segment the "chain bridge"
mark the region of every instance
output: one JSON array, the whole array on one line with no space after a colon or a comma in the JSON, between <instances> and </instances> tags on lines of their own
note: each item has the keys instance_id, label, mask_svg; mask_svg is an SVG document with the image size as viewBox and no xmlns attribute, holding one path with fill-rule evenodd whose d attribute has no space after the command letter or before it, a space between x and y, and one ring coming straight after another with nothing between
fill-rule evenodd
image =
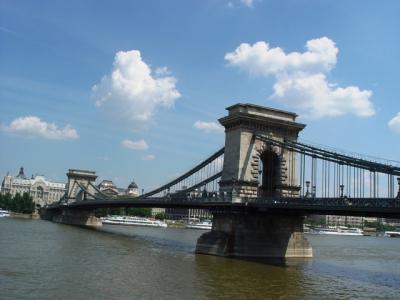
<instances>
[{"instance_id":1,"label":"chain bridge","mask_svg":"<svg viewBox=\"0 0 400 300\"><path fill-rule=\"evenodd\" d=\"M199 237L196 249L197 253L227 256L266 257L312 257L312 249L303 233L303 217L312 214L327 214L400 218L400 163L353 153L347 153L330 148L299 141L299 133L305 128L305 124L297 123L295 113L249 104L236 104L227 108L228 115L218 120L225 128L225 146L177 178L136 198L125 196L110 196L100 191L95 184L96 172L69 169L66 195L58 202L42 210L43 218L61 223L81 225L99 225L93 213L96 208L125 207L200 208L211 210L213 216L213 229Z\"/></svg>"}]
</instances>

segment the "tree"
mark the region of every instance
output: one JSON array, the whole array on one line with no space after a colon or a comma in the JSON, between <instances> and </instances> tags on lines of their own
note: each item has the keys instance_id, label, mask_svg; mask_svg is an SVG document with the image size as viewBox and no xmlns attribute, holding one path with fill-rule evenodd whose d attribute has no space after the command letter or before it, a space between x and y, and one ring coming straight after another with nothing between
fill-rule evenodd
<instances>
[{"instance_id":1,"label":"tree","mask_svg":"<svg viewBox=\"0 0 400 300\"><path fill-rule=\"evenodd\" d=\"M168 219L167 218L167 214L164 212L159 212L161 213L157 213L155 216L155 219L162 220Z\"/></svg>"},{"instance_id":2,"label":"tree","mask_svg":"<svg viewBox=\"0 0 400 300\"><path fill-rule=\"evenodd\" d=\"M22 197L22 207L21 211L22 213L26 213L30 214L34 212L35 210L35 203L33 202L33 198L29 194L25 192Z\"/></svg>"},{"instance_id":3,"label":"tree","mask_svg":"<svg viewBox=\"0 0 400 300\"><path fill-rule=\"evenodd\" d=\"M10 210L11 203L12 201L12 197L10 193L8 193L2 196L2 208L7 209L5 210Z\"/></svg>"},{"instance_id":4,"label":"tree","mask_svg":"<svg viewBox=\"0 0 400 300\"><path fill-rule=\"evenodd\" d=\"M364 225L364 227L377 228L375 229L379 232L387 231L391 231L396 229L396 227L387 224L383 224L382 222L365 222Z\"/></svg>"},{"instance_id":5,"label":"tree","mask_svg":"<svg viewBox=\"0 0 400 300\"><path fill-rule=\"evenodd\" d=\"M141 217L150 217L151 215L151 209L149 208L127 208L126 210L126 214L129 215L133 215Z\"/></svg>"},{"instance_id":6,"label":"tree","mask_svg":"<svg viewBox=\"0 0 400 300\"><path fill-rule=\"evenodd\" d=\"M11 211L19 213L22 211L23 205L23 201L22 196L18 193L16 194L15 194L12 200L10 210L11 208Z\"/></svg>"}]
</instances>

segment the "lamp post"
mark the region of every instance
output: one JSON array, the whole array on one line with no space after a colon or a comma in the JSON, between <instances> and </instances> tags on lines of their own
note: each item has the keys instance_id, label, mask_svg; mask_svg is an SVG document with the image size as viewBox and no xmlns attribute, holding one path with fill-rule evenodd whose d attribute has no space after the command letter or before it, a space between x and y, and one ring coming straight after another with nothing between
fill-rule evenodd
<instances>
[{"instance_id":1,"label":"lamp post","mask_svg":"<svg viewBox=\"0 0 400 300\"><path fill-rule=\"evenodd\" d=\"M400 199L400 177L397 177L398 187L399 185L398 193L396 198Z\"/></svg>"},{"instance_id":2,"label":"lamp post","mask_svg":"<svg viewBox=\"0 0 400 300\"><path fill-rule=\"evenodd\" d=\"M339 187L340 187L340 198L343 198L344 194L343 196L344 186L342 183Z\"/></svg>"},{"instance_id":3,"label":"lamp post","mask_svg":"<svg viewBox=\"0 0 400 300\"><path fill-rule=\"evenodd\" d=\"M310 181L306 181L306 192L305 197L309 197L310 193L309 194Z\"/></svg>"},{"instance_id":4,"label":"lamp post","mask_svg":"<svg viewBox=\"0 0 400 300\"><path fill-rule=\"evenodd\" d=\"M316 196L316 185L313 185L312 188L312 197L315 198Z\"/></svg>"}]
</instances>

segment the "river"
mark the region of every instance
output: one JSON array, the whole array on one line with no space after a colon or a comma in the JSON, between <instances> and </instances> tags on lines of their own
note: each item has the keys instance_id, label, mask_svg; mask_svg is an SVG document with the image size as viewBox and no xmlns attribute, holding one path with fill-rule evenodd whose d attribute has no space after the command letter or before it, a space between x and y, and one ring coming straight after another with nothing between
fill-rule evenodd
<instances>
[{"instance_id":1,"label":"river","mask_svg":"<svg viewBox=\"0 0 400 300\"><path fill-rule=\"evenodd\" d=\"M292 260L283 265L279 263L248 261L194 254L196 240L203 231L170 228L166 229L137 227L109 226L96 230L58 224L40 220L27 220L0 218L0 299L225 299L400 299L400 239L377 237L308 235L314 251L314 258L307 260Z\"/></svg>"}]
</instances>

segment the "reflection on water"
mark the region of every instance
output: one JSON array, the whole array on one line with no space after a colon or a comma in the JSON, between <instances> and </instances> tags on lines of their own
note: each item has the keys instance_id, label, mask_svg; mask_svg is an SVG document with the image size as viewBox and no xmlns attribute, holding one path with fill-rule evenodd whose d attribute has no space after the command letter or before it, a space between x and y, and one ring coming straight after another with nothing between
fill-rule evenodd
<instances>
[{"instance_id":1,"label":"reflection on water","mask_svg":"<svg viewBox=\"0 0 400 300\"><path fill-rule=\"evenodd\" d=\"M204 232L195 230L113 226L105 226L99 231L41 221L8 219L2 218L0 222L0 299L269 299L339 299L343 298L396 299L400 293L400 239L341 236L308 236L314 248L314 258L307 260L273 261L253 261L194 254L196 239Z\"/></svg>"}]
</instances>

